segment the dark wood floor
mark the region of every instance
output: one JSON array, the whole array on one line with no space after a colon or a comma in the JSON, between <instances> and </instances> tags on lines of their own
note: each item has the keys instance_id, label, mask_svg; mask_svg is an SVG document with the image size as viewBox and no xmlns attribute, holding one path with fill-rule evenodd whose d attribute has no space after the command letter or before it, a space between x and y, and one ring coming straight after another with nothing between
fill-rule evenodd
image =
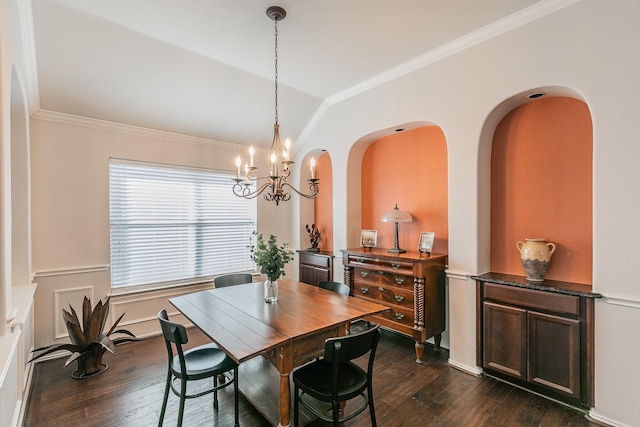
<instances>
[{"instance_id":1,"label":"dark wood floor","mask_svg":"<svg viewBox=\"0 0 640 427\"><path fill-rule=\"evenodd\" d=\"M586 419L583 413L577 411L489 378L475 377L450 367L446 363L449 354L444 350L438 354L431 347L425 350L425 363L421 365L414 362L413 342L408 338L384 331L375 361L374 390L377 419L379 427L474 426L598 426ZM99 376L84 380L74 380L70 377L72 366L64 368L64 359L42 362L35 365L30 399L27 405L24 425L28 427L56 426L139 427L157 425L163 395L166 364L166 353L161 336L117 347L117 355L106 355L104 361L109 364L108 370ZM233 426L232 390L221 392L219 412L213 411L211 395L187 401L185 412L185 426ZM243 427L268 425L264 418L242 397L240 403L240 423ZM164 426L176 425L177 398L171 393ZM363 427L372 425L366 412L344 425L348 427ZM189 329L190 344L197 345L208 341L197 329ZM328 424L316 421L310 427L320 427Z\"/></svg>"}]
</instances>

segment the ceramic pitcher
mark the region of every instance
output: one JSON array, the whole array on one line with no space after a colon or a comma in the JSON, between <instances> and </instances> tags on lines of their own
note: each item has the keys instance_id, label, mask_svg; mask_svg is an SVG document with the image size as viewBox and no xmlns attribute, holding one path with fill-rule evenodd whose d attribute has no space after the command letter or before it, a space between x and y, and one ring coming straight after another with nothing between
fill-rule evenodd
<instances>
[{"instance_id":1,"label":"ceramic pitcher","mask_svg":"<svg viewBox=\"0 0 640 427\"><path fill-rule=\"evenodd\" d=\"M526 238L524 242L518 241L516 245L521 255L521 261L528 281L543 281L550 262L551 256L555 251L556 247L554 243L547 242L542 238Z\"/></svg>"}]
</instances>

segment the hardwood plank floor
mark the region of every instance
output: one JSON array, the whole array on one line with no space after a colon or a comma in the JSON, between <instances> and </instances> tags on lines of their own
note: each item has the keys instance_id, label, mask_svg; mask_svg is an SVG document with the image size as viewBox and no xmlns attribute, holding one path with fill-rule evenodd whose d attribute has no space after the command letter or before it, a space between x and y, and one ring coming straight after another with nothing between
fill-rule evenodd
<instances>
[{"instance_id":1,"label":"hardwood plank floor","mask_svg":"<svg viewBox=\"0 0 640 427\"><path fill-rule=\"evenodd\" d=\"M487 377L475 377L447 366L448 352L444 349L438 355L428 346L425 351L425 360L422 365L415 363L413 340L384 330L375 361L374 390L378 425L382 427L475 426L577 427L582 426L597 427L580 412ZM74 380L70 377L73 367L63 368L64 358L35 364L31 393L25 415L24 427L61 426L140 427L157 425L163 395L166 370L166 352L161 336L134 343L119 345L116 355L106 354L104 361L110 365L106 372L96 377L84 380ZM221 391L219 411L213 411L211 395L186 401L184 426L233 426L232 389ZM242 396L240 402L240 424L244 427L261 427L269 424ZM173 427L177 421L177 398L171 393L164 425ZM343 426L350 427L367 427L371 425L367 411ZM208 339L193 327L188 332L191 346L206 343ZM326 427L328 423L313 421L309 427Z\"/></svg>"}]
</instances>

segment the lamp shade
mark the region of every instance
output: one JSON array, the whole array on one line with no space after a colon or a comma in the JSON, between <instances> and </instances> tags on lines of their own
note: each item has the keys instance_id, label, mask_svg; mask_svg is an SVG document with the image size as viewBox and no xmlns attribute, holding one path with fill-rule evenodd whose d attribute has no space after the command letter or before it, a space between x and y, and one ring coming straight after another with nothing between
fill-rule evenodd
<instances>
[{"instance_id":1,"label":"lamp shade","mask_svg":"<svg viewBox=\"0 0 640 427\"><path fill-rule=\"evenodd\" d=\"M383 214L381 218L381 222L392 222L396 223L401 222L412 222L412 217L410 213L399 209L396 203L394 209Z\"/></svg>"},{"instance_id":2,"label":"lamp shade","mask_svg":"<svg viewBox=\"0 0 640 427\"><path fill-rule=\"evenodd\" d=\"M390 211L383 214L381 218L381 222L394 222L394 247L386 252L394 253L398 254L407 252L405 250L400 248L398 241L398 222L412 222L412 218L411 214L405 211L399 210L396 204L393 210Z\"/></svg>"}]
</instances>

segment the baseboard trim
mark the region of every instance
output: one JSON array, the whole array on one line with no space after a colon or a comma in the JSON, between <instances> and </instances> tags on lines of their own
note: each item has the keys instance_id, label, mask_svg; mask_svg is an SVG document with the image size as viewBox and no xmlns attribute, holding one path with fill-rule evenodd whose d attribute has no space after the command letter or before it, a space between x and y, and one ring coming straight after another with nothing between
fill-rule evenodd
<instances>
[{"instance_id":1,"label":"baseboard trim","mask_svg":"<svg viewBox=\"0 0 640 427\"><path fill-rule=\"evenodd\" d=\"M476 366L471 366L457 362L451 359L450 358L447 362L448 365L456 369L472 375L477 377L481 375L483 371L482 369Z\"/></svg>"},{"instance_id":2,"label":"baseboard trim","mask_svg":"<svg viewBox=\"0 0 640 427\"><path fill-rule=\"evenodd\" d=\"M604 427L633 427L630 425L616 422L613 420L603 416L599 414L592 408L587 415L587 418L594 423Z\"/></svg>"}]
</instances>

